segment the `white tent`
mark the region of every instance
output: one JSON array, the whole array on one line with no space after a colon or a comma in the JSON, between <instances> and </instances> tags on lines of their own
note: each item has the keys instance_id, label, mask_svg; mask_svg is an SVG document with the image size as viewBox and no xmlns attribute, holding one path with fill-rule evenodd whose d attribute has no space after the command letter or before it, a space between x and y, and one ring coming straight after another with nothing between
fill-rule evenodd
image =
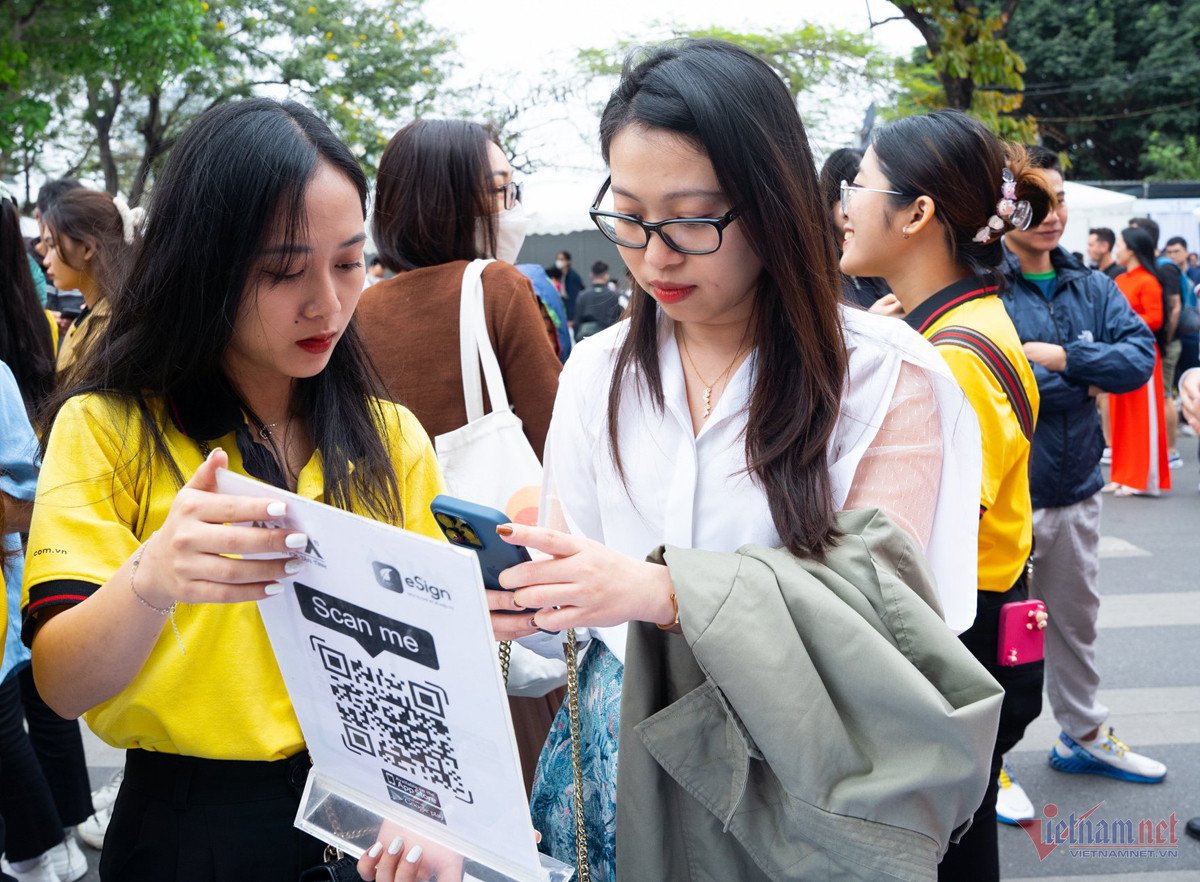
<instances>
[{"instance_id":1,"label":"white tent","mask_svg":"<svg viewBox=\"0 0 1200 882\"><path fill-rule=\"evenodd\" d=\"M554 235L563 235L583 230L593 230L594 226L588 214L588 210L606 174L602 171L588 172L581 171L577 174L568 174L557 172L532 176L525 179L523 185L523 203L529 217L528 234L533 235L545 234Z\"/></svg>"},{"instance_id":2,"label":"white tent","mask_svg":"<svg viewBox=\"0 0 1200 882\"><path fill-rule=\"evenodd\" d=\"M1103 188L1086 185L1070 181L1066 181L1064 185L1067 204L1072 212L1081 211L1113 210L1129 206L1137 200L1134 196L1117 192Z\"/></svg>"},{"instance_id":3,"label":"white tent","mask_svg":"<svg viewBox=\"0 0 1200 882\"><path fill-rule=\"evenodd\" d=\"M1069 251L1077 251L1086 255L1086 250L1089 228L1106 227L1118 231L1125 227L1130 216L1136 213L1133 209L1137 199L1133 196L1105 189L1067 181L1065 185L1065 199L1068 210L1068 222L1060 244Z\"/></svg>"}]
</instances>

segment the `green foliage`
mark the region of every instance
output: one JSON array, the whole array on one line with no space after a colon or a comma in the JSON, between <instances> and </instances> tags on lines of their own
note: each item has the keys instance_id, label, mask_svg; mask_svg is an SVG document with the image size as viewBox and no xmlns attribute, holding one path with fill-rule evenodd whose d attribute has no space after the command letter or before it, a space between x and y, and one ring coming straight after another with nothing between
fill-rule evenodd
<instances>
[{"instance_id":1,"label":"green foliage","mask_svg":"<svg viewBox=\"0 0 1200 882\"><path fill-rule=\"evenodd\" d=\"M237 45L236 54L257 59L264 77L286 86L291 94L313 107L338 130L368 167L372 168L399 120L420 111L431 103L444 77L442 57L451 44L418 15L419 3L392 0L371 4L342 0L248 2L237 0L228 4L214 4L209 16L227 15L226 38ZM278 41L280 52L272 48L270 60L261 57L259 48L266 40Z\"/></svg>"},{"instance_id":2,"label":"green foliage","mask_svg":"<svg viewBox=\"0 0 1200 882\"><path fill-rule=\"evenodd\" d=\"M1157 162L1169 160L1160 152L1150 151L1150 133L1159 132L1160 143L1184 144L1187 136L1200 132L1200 5L1193 0L1155 0L1135 4L1105 0L1077 4L1051 0L1023 0L1021 14L1014 19L1007 39L1027 62L1025 109L1037 116L1045 144L1070 156L1076 175L1083 178L1136 179L1159 172Z\"/></svg>"},{"instance_id":3,"label":"green foliage","mask_svg":"<svg viewBox=\"0 0 1200 882\"><path fill-rule=\"evenodd\" d=\"M7 21L0 11L0 172L16 158L27 170L30 145L54 130L71 130L63 145L89 170L99 169L109 190L127 189L134 202L179 133L205 108L236 97L260 93L300 100L321 113L371 168L398 122L429 104L442 81L449 42L422 19L421 0L380 0L367 4L344 0L113 0L100 4L71 0L18 0Z\"/></svg>"},{"instance_id":4,"label":"green foliage","mask_svg":"<svg viewBox=\"0 0 1200 882\"><path fill-rule=\"evenodd\" d=\"M1152 180L1200 180L1200 139L1195 135L1188 135L1178 139L1168 139L1159 132L1152 132L1147 140L1146 148L1141 158L1142 163L1149 173L1147 177Z\"/></svg>"},{"instance_id":5,"label":"green foliage","mask_svg":"<svg viewBox=\"0 0 1200 882\"><path fill-rule=\"evenodd\" d=\"M898 62L896 67L897 95L887 114L894 116L946 107L964 110L981 120L1001 136L1011 140L1030 141L1036 137L1037 127L1032 117L1015 115L1022 106L1024 62L1008 43L1006 34L1020 0L1010 0L992 9L983 9L971 0L897 0L896 5L921 34L927 46L912 59Z\"/></svg>"},{"instance_id":6,"label":"green foliage","mask_svg":"<svg viewBox=\"0 0 1200 882\"><path fill-rule=\"evenodd\" d=\"M840 94L867 93L882 87L892 77L892 59L875 45L870 35L816 24L807 24L792 30L768 29L752 33L719 28L686 29L678 25L661 26L667 39L682 37L720 39L743 47L763 60L777 72L801 107L807 126L819 128L826 119L826 101L814 99L814 90ZM614 47L585 49L578 56L580 66L590 77L619 74L625 58L639 43L625 39Z\"/></svg>"}]
</instances>

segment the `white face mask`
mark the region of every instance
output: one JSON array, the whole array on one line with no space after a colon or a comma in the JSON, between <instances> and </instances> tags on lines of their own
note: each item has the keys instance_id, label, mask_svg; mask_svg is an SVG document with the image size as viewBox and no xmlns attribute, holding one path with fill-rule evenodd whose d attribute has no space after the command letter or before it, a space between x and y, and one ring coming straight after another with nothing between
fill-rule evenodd
<instances>
[{"instance_id":1,"label":"white face mask","mask_svg":"<svg viewBox=\"0 0 1200 882\"><path fill-rule=\"evenodd\" d=\"M563 259L559 259L555 261L555 267L561 271L566 268L566 261L562 260Z\"/></svg>"},{"instance_id":2,"label":"white face mask","mask_svg":"<svg viewBox=\"0 0 1200 882\"><path fill-rule=\"evenodd\" d=\"M514 264L525 239L528 220L523 205L518 202L513 208L497 213L493 220L496 237L496 250L494 255L496 259ZM482 225L478 232L478 241L483 242Z\"/></svg>"}]
</instances>

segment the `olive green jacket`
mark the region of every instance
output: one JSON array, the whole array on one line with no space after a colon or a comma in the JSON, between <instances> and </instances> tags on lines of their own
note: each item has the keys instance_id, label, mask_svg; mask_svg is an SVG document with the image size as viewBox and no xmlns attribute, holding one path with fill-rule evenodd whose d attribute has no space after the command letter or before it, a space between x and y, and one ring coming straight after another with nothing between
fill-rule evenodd
<instances>
[{"instance_id":1,"label":"olive green jacket","mask_svg":"<svg viewBox=\"0 0 1200 882\"><path fill-rule=\"evenodd\" d=\"M961 835L985 792L1003 690L956 638L922 596L933 596L931 576L912 540L879 511L862 509L837 515L843 534L821 563L780 550L748 545L732 555L666 547L658 556L669 567L678 599L682 637L642 624L630 626L623 688L617 806L617 869L620 882L758 880L931 879L953 833Z\"/></svg>"}]
</instances>

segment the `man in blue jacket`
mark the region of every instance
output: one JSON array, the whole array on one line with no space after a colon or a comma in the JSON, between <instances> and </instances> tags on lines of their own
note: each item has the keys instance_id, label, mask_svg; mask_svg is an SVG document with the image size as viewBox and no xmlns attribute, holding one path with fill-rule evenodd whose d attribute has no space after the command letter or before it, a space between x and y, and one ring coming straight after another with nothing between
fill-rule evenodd
<instances>
[{"instance_id":1,"label":"man in blue jacket","mask_svg":"<svg viewBox=\"0 0 1200 882\"><path fill-rule=\"evenodd\" d=\"M1104 445L1095 397L1100 392L1123 393L1143 386L1154 372L1154 337L1109 277L1082 265L1058 244L1067 218L1061 171L1055 154L1043 148L1029 148L1034 165L1045 170L1058 192L1060 207L1035 229L1005 235L1006 259L1003 270L1010 285L1001 298L1017 330L1037 379L1041 404L1033 441L1030 474L1034 521L1034 573L1030 595L1045 601L1050 618L1045 640L1045 678L1049 702L1062 731L1049 754L1050 766L1062 772L1099 774L1134 782L1155 783L1166 777L1165 765L1129 750L1104 724L1109 710L1098 702L1099 675L1094 661L1098 611L1100 489L1104 482L1098 465Z\"/></svg>"}]
</instances>

